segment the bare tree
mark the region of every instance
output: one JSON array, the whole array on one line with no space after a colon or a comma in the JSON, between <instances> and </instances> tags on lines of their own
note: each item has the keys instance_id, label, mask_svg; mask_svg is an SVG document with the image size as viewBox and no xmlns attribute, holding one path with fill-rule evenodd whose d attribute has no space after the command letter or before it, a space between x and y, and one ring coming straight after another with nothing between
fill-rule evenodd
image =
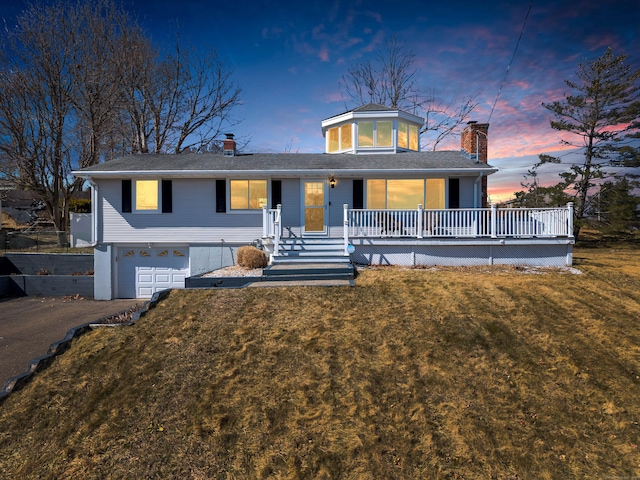
<instances>
[{"instance_id":1,"label":"bare tree","mask_svg":"<svg viewBox=\"0 0 640 480\"><path fill-rule=\"evenodd\" d=\"M127 29L136 30L126 13L108 0L70 4L62 1L52 4L33 4L18 18L16 28L7 34L0 67L0 165L3 174L12 178L19 187L36 192L45 205L57 231L65 231L67 226L69 200L76 189L81 188L82 181L73 179L70 173L72 169L92 165L101 161L105 143L115 123L120 99L117 54L123 49L121 32Z\"/></svg>"},{"instance_id":2,"label":"bare tree","mask_svg":"<svg viewBox=\"0 0 640 480\"><path fill-rule=\"evenodd\" d=\"M346 96L359 105L370 103L375 103L396 109L407 110L412 110L419 106L423 96L415 83L415 79L417 71L415 67L415 54L406 48L406 44L395 36L387 40L376 54L374 63L369 60L351 66L341 78L340 85Z\"/></svg>"},{"instance_id":3,"label":"bare tree","mask_svg":"<svg viewBox=\"0 0 640 480\"><path fill-rule=\"evenodd\" d=\"M152 50L143 52L144 45L136 51L141 61L128 67L128 79L124 82L127 114L133 136L131 144L132 152L176 153L209 151L212 144L224 129L229 128L234 122L231 116L232 109L239 104L241 89L232 79L233 71L227 67L214 51L200 56L195 51L185 52L177 44L174 54L159 61L159 53Z\"/></svg>"},{"instance_id":4,"label":"bare tree","mask_svg":"<svg viewBox=\"0 0 640 480\"><path fill-rule=\"evenodd\" d=\"M434 91L431 91L422 105L422 111L425 117L425 124L421 131L423 134L423 148L427 148L435 151L441 142L452 136L459 136L461 127L465 126L472 112L477 106L477 94L473 94L465 96L460 100L451 104L441 102L437 99Z\"/></svg>"},{"instance_id":5,"label":"bare tree","mask_svg":"<svg viewBox=\"0 0 640 480\"><path fill-rule=\"evenodd\" d=\"M92 165L124 153L139 152L171 153L213 151L215 137L232 122L231 111L239 102L240 89L232 79L232 73L214 52L200 56L193 52L186 53L177 47L174 54L163 57L124 10L108 0L97 0L90 2L57 0L53 2L34 3L18 18L16 28L8 32L0 49L0 173L13 179L19 187L36 192L44 203L57 231L65 231L68 224L68 205L73 192L82 187L83 181L72 177L71 170Z\"/></svg>"},{"instance_id":6,"label":"bare tree","mask_svg":"<svg viewBox=\"0 0 640 480\"><path fill-rule=\"evenodd\" d=\"M461 128L467 121L471 112L477 107L476 94L466 96L459 102L448 104L436 99L435 90L423 91L417 84L417 69L415 65L416 55L408 49L405 43L396 37L390 37L377 52L373 62L369 60L350 66L346 74L342 75L339 85L345 96L358 106L370 103L374 103L424 116L426 124L421 131L423 142L423 148L437 149L438 145L447 137L458 135Z\"/></svg>"}]
</instances>

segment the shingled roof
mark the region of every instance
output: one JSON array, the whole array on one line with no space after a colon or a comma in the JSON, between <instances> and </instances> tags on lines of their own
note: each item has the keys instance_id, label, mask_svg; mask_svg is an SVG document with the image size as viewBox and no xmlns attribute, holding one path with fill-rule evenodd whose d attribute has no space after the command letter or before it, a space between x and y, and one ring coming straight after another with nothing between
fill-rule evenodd
<instances>
[{"instance_id":1,"label":"shingled roof","mask_svg":"<svg viewBox=\"0 0 640 480\"><path fill-rule=\"evenodd\" d=\"M217 154L143 154L131 155L75 171L76 175L115 177L128 174L139 175L152 173L175 176L212 176L239 173L257 175L270 175L293 176L319 174L328 171L350 175L392 172L434 172L455 171L460 174L484 173L489 174L498 170L492 166L474 161L458 151L429 151L427 152L407 152L391 154L291 154L284 153L274 154L242 154L234 156L225 156Z\"/></svg>"}]
</instances>

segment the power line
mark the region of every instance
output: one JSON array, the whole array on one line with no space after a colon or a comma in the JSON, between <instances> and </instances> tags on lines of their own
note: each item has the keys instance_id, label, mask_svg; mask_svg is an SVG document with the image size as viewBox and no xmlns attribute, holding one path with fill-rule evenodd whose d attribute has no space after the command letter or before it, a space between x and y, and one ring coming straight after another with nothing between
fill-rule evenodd
<instances>
[{"instance_id":1,"label":"power line","mask_svg":"<svg viewBox=\"0 0 640 480\"><path fill-rule=\"evenodd\" d=\"M532 8L533 0L531 0L520 34L513 53L505 74L504 78L501 84L495 100L490 113L487 123L490 123L491 117L495 108L500 95L508 76L511 67L519 46L528 18Z\"/></svg>"}]
</instances>

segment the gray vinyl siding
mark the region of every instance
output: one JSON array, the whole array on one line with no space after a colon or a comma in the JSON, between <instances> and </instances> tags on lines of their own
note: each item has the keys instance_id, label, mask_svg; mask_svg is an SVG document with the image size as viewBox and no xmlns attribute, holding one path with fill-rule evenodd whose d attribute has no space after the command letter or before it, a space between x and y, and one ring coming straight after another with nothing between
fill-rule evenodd
<instances>
[{"instance_id":1,"label":"gray vinyl siding","mask_svg":"<svg viewBox=\"0 0 640 480\"><path fill-rule=\"evenodd\" d=\"M329 235L339 237L343 236L344 220L344 204L348 204L351 209L352 206L353 196L352 192L353 188L353 182L351 178L344 178L337 182L336 188L328 188L329 196L328 201L330 202L329 209Z\"/></svg>"},{"instance_id":2,"label":"gray vinyl siding","mask_svg":"<svg viewBox=\"0 0 640 480\"><path fill-rule=\"evenodd\" d=\"M101 241L108 243L133 243L137 242L156 243L207 243L224 241L229 242L250 242L262 236L262 210L254 212L239 212L215 213L215 179L173 179L173 213L155 213L151 214L131 213L121 213L121 180L105 180L100 182L100 191L104 199L102 204L104 228Z\"/></svg>"},{"instance_id":3,"label":"gray vinyl siding","mask_svg":"<svg viewBox=\"0 0 640 480\"><path fill-rule=\"evenodd\" d=\"M287 236L292 235L300 235L301 211L301 192L300 179L282 179L282 219L283 235Z\"/></svg>"},{"instance_id":4,"label":"gray vinyl siding","mask_svg":"<svg viewBox=\"0 0 640 480\"><path fill-rule=\"evenodd\" d=\"M475 177L460 177L460 208L474 208L474 183L477 178ZM481 189L479 185L478 188L479 195L481 195ZM480 205L480 202L477 203Z\"/></svg>"}]
</instances>

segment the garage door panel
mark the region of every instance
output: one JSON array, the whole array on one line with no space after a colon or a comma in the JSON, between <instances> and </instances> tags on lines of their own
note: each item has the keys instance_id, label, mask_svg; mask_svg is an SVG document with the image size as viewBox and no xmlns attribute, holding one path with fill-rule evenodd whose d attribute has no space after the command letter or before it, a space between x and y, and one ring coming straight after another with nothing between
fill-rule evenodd
<instances>
[{"instance_id":1,"label":"garage door panel","mask_svg":"<svg viewBox=\"0 0 640 480\"><path fill-rule=\"evenodd\" d=\"M138 298L148 298L152 296L154 292L155 293L153 288L149 287L146 287L142 288L138 288Z\"/></svg>"},{"instance_id":2,"label":"garage door panel","mask_svg":"<svg viewBox=\"0 0 640 480\"><path fill-rule=\"evenodd\" d=\"M120 263L119 273L120 277L118 281L120 298L150 298L155 292L170 288L184 288L184 282L189 273L189 264L188 249L183 247L178 248L174 247L167 248L132 248L120 249L119 259Z\"/></svg>"},{"instance_id":3,"label":"garage door panel","mask_svg":"<svg viewBox=\"0 0 640 480\"><path fill-rule=\"evenodd\" d=\"M171 281L175 283L181 282L184 283L186 278L186 275L182 273L173 273L171 276Z\"/></svg>"}]
</instances>

